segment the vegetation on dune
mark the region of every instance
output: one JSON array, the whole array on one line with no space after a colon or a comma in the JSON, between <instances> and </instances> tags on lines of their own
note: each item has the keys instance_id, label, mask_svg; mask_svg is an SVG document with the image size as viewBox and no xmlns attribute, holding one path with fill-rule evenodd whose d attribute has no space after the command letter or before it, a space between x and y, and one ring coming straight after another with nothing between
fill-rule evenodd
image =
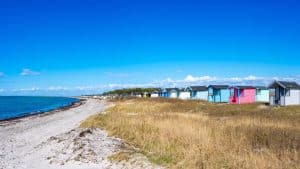
<instances>
[{"instance_id":1,"label":"vegetation on dune","mask_svg":"<svg viewBox=\"0 0 300 169\"><path fill-rule=\"evenodd\" d=\"M115 101L116 105L108 109L105 114L92 116L81 125L83 127L99 127L107 130L111 135L119 137L123 139L128 143L136 147L153 162L173 168L247 168L251 169L280 168L299 168L300 164L299 154L300 148L300 106L284 107L276 107L272 108L260 104L238 105L214 104L196 101L185 101L173 99L136 99Z\"/></svg>"},{"instance_id":2,"label":"vegetation on dune","mask_svg":"<svg viewBox=\"0 0 300 169\"><path fill-rule=\"evenodd\" d=\"M129 88L125 89L119 89L103 93L103 95L130 95L134 93L149 93L154 92L160 90L157 88Z\"/></svg>"}]
</instances>

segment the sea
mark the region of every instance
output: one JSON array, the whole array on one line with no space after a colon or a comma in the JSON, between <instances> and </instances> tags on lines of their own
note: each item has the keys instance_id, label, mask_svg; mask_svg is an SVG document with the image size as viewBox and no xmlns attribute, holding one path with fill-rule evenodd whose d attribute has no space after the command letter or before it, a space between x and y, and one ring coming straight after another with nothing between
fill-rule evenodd
<instances>
[{"instance_id":1,"label":"sea","mask_svg":"<svg viewBox=\"0 0 300 169\"><path fill-rule=\"evenodd\" d=\"M31 96L0 96L0 120L6 120L15 118L28 116L31 115L38 114L50 111L64 107L69 106L76 102L79 102L80 100L76 98L64 97L51 97Z\"/></svg>"}]
</instances>

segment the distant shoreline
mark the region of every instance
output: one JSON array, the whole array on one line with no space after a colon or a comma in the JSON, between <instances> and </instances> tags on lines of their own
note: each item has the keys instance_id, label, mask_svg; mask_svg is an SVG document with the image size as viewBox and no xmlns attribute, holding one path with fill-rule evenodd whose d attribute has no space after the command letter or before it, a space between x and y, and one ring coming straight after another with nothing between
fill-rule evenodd
<instances>
[{"instance_id":1,"label":"distant shoreline","mask_svg":"<svg viewBox=\"0 0 300 169\"><path fill-rule=\"evenodd\" d=\"M0 119L0 126L8 125L5 123L16 122L23 120L21 119L29 118L37 116L41 117L42 116L46 116L51 114L54 113L62 111L71 109L72 108L78 107L85 103L86 99L81 98L71 97L79 100L68 105L55 108L50 110L37 112L33 112L19 116L6 119Z\"/></svg>"}]
</instances>

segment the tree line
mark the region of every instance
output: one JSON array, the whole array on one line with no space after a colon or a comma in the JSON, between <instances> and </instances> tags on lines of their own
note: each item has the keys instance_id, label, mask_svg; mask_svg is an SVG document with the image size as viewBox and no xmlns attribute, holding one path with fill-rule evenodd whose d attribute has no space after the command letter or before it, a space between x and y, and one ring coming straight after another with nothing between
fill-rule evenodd
<instances>
[{"instance_id":1,"label":"tree line","mask_svg":"<svg viewBox=\"0 0 300 169\"><path fill-rule=\"evenodd\" d=\"M120 89L109 91L102 94L105 95L125 95L138 94L149 93L156 92L160 89L156 88L126 88L124 89Z\"/></svg>"}]
</instances>

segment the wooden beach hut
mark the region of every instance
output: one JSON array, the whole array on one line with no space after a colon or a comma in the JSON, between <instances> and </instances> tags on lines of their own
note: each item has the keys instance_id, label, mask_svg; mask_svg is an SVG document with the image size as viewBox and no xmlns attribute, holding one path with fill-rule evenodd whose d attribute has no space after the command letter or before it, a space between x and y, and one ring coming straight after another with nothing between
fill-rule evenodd
<instances>
[{"instance_id":1,"label":"wooden beach hut","mask_svg":"<svg viewBox=\"0 0 300 169\"><path fill-rule=\"evenodd\" d=\"M208 100L209 102L222 103L228 103L229 101L230 93L229 86L227 85L209 85L208 88Z\"/></svg>"},{"instance_id":2,"label":"wooden beach hut","mask_svg":"<svg viewBox=\"0 0 300 169\"><path fill-rule=\"evenodd\" d=\"M165 91L166 89L167 98L178 98L179 93L179 89L177 88L166 88Z\"/></svg>"},{"instance_id":3,"label":"wooden beach hut","mask_svg":"<svg viewBox=\"0 0 300 169\"><path fill-rule=\"evenodd\" d=\"M255 103L256 93L256 88L251 86L233 86L231 87L230 88L230 94L229 103L232 104L242 104L251 103Z\"/></svg>"},{"instance_id":4,"label":"wooden beach hut","mask_svg":"<svg viewBox=\"0 0 300 169\"><path fill-rule=\"evenodd\" d=\"M255 86L256 90L256 102L268 103L269 101L269 89L267 87L263 86Z\"/></svg>"},{"instance_id":5,"label":"wooden beach hut","mask_svg":"<svg viewBox=\"0 0 300 169\"><path fill-rule=\"evenodd\" d=\"M194 100L203 100L207 101L208 99L208 88L205 86L188 86L186 90L190 91L190 98Z\"/></svg>"},{"instance_id":6,"label":"wooden beach hut","mask_svg":"<svg viewBox=\"0 0 300 169\"><path fill-rule=\"evenodd\" d=\"M300 105L300 87L296 82L280 81L275 81L269 86L270 92L270 97L269 101L270 105L278 105L282 106L293 105Z\"/></svg>"},{"instance_id":7,"label":"wooden beach hut","mask_svg":"<svg viewBox=\"0 0 300 169\"><path fill-rule=\"evenodd\" d=\"M159 97L167 98L168 97L168 93L166 89L167 88L162 88L161 90L160 88L158 95L159 93Z\"/></svg>"},{"instance_id":8,"label":"wooden beach hut","mask_svg":"<svg viewBox=\"0 0 300 169\"><path fill-rule=\"evenodd\" d=\"M190 91L183 88L184 89L180 89L179 92L178 98L180 99L187 100L191 98L191 94Z\"/></svg>"},{"instance_id":9,"label":"wooden beach hut","mask_svg":"<svg viewBox=\"0 0 300 169\"><path fill-rule=\"evenodd\" d=\"M153 92L151 92L150 95L151 98L155 98L159 97L159 92L157 91Z\"/></svg>"}]
</instances>

